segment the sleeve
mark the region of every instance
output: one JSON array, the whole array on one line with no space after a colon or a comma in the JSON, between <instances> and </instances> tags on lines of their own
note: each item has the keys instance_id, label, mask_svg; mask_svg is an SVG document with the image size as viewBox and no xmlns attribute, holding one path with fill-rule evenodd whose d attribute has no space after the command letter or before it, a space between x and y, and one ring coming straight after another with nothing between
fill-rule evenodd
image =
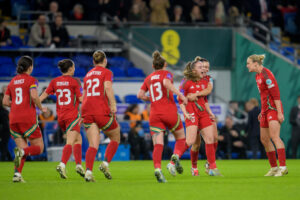
<instances>
[{"instance_id":1,"label":"sleeve","mask_svg":"<svg viewBox=\"0 0 300 200\"><path fill-rule=\"evenodd\" d=\"M10 84L9 84L5 93L5 95L11 96Z\"/></svg>"},{"instance_id":2,"label":"sleeve","mask_svg":"<svg viewBox=\"0 0 300 200\"><path fill-rule=\"evenodd\" d=\"M113 82L113 73L109 70L105 73L104 80L104 81L108 81Z\"/></svg>"},{"instance_id":3,"label":"sleeve","mask_svg":"<svg viewBox=\"0 0 300 200\"><path fill-rule=\"evenodd\" d=\"M74 83L75 81L74 86L75 84L75 94L77 97L81 97L83 93L83 89L82 89L80 80L79 79L75 79Z\"/></svg>"},{"instance_id":4,"label":"sleeve","mask_svg":"<svg viewBox=\"0 0 300 200\"><path fill-rule=\"evenodd\" d=\"M187 82L183 79L181 82L180 87L179 85L179 90L182 95L185 95L185 93L187 86ZM184 102L179 98L178 99L178 103L181 104Z\"/></svg>"},{"instance_id":5,"label":"sleeve","mask_svg":"<svg viewBox=\"0 0 300 200\"><path fill-rule=\"evenodd\" d=\"M164 78L165 79L167 79L171 81L172 83L173 81L173 77L172 73L168 72L167 73Z\"/></svg>"},{"instance_id":6,"label":"sleeve","mask_svg":"<svg viewBox=\"0 0 300 200\"><path fill-rule=\"evenodd\" d=\"M146 79L143 83L143 84L140 89L146 91L147 93L148 89L147 84L146 83L148 79Z\"/></svg>"},{"instance_id":7,"label":"sleeve","mask_svg":"<svg viewBox=\"0 0 300 200\"><path fill-rule=\"evenodd\" d=\"M271 72L264 71L264 81L269 91L271 96L272 96L274 100L280 100L280 94L278 85L276 80L274 76Z\"/></svg>"},{"instance_id":8,"label":"sleeve","mask_svg":"<svg viewBox=\"0 0 300 200\"><path fill-rule=\"evenodd\" d=\"M46 93L50 95L54 94L54 92L53 81L51 81L46 90Z\"/></svg>"},{"instance_id":9,"label":"sleeve","mask_svg":"<svg viewBox=\"0 0 300 200\"><path fill-rule=\"evenodd\" d=\"M36 79L32 78L31 78L29 82L29 88L32 89L37 89L38 85L38 81Z\"/></svg>"},{"instance_id":10,"label":"sleeve","mask_svg":"<svg viewBox=\"0 0 300 200\"><path fill-rule=\"evenodd\" d=\"M208 80L209 84L210 82L213 87L213 82L214 82L212 77L211 76L207 77L210 78Z\"/></svg>"}]
</instances>

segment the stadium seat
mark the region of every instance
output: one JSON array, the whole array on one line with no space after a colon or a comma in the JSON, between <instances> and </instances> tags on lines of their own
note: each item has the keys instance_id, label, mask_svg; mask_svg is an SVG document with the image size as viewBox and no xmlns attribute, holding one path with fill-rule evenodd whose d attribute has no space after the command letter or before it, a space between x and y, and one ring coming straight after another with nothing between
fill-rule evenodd
<instances>
[{"instance_id":1,"label":"stadium seat","mask_svg":"<svg viewBox=\"0 0 300 200\"><path fill-rule=\"evenodd\" d=\"M130 67L127 69L127 73L128 77L143 77L144 79L145 75L142 69L141 69L134 67Z\"/></svg>"},{"instance_id":2,"label":"stadium seat","mask_svg":"<svg viewBox=\"0 0 300 200\"><path fill-rule=\"evenodd\" d=\"M150 126L148 121L143 121L142 123L142 127L145 133L150 133Z\"/></svg>"},{"instance_id":3,"label":"stadium seat","mask_svg":"<svg viewBox=\"0 0 300 200\"><path fill-rule=\"evenodd\" d=\"M12 46L16 47L20 48L19 47L23 46L23 42L19 36L12 35L11 37L12 45Z\"/></svg>"},{"instance_id":4,"label":"stadium seat","mask_svg":"<svg viewBox=\"0 0 300 200\"><path fill-rule=\"evenodd\" d=\"M114 77L118 77L121 78L122 77L126 77L126 73L125 72L122 68L114 66L113 66L111 67L110 68L110 69L113 73Z\"/></svg>"},{"instance_id":5,"label":"stadium seat","mask_svg":"<svg viewBox=\"0 0 300 200\"><path fill-rule=\"evenodd\" d=\"M85 68L81 67L77 67L75 71L75 72L74 76L77 77L84 77L86 75L86 71Z\"/></svg>"},{"instance_id":6,"label":"stadium seat","mask_svg":"<svg viewBox=\"0 0 300 200\"><path fill-rule=\"evenodd\" d=\"M130 129L130 127L129 122L123 121L124 122L119 122L121 128L121 132L124 133L129 133Z\"/></svg>"},{"instance_id":7,"label":"stadium seat","mask_svg":"<svg viewBox=\"0 0 300 200\"><path fill-rule=\"evenodd\" d=\"M15 69L15 65L11 64L1 64L0 67L0 76L3 77L12 76L14 75L16 70Z\"/></svg>"},{"instance_id":8,"label":"stadium seat","mask_svg":"<svg viewBox=\"0 0 300 200\"><path fill-rule=\"evenodd\" d=\"M122 103L121 98L117 95L115 95L116 102L118 103Z\"/></svg>"},{"instance_id":9,"label":"stadium seat","mask_svg":"<svg viewBox=\"0 0 300 200\"><path fill-rule=\"evenodd\" d=\"M51 69L52 69L52 65L46 64L42 64L44 65L37 65L33 70L33 71L32 75L36 77L49 77Z\"/></svg>"},{"instance_id":10,"label":"stadium seat","mask_svg":"<svg viewBox=\"0 0 300 200\"><path fill-rule=\"evenodd\" d=\"M48 57L38 57L34 58L34 66L37 67L44 64L51 65L52 67L53 63L53 59Z\"/></svg>"},{"instance_id":11,"label":"stadium seat","mask_svg":"<svg viewBox=\"0 0 300 200\"><path fill-rule=\"evenodd\" d=\"M86 55L82 54L79 54L75 56L74 55L73 59L75 63L76 67L82 67L87 68L91 66L93 66L93 60L91 56Z\"/></svg>"},{"instance_id":12,"label":"stadium seat","mask_svg":"<svg viewBox=\"0 0 300 200\"><path fill-rule=\"evenodd\" d=\"M58 62L64 59L69 59L66 57L57 57L53 58L53 66L57 66L56 67L58 66Z\"/></svg>"},{"instance_id":13,"label":"stadium seat","mask_svg":"<svg viewBox=\"0 0 300 200\"><path fill-rule=\"evenodd\" d=\"M143 103L143 101L139 99L138 99L136 95L126 95L124 98L125 103L131 104L142 103Z\"/></svg>"},{"instance_id":14,"label":"stadium seat","mask_svg":"<svg viewBox=\"0 0 300 200\"><path fill-rule=\"evenodd\" d=\"M53 77L57 77L63 74L61 72L58 68L59 67L55 67L51 69L50 72L50 76Z\"/></svg>"},{"instance_id":15,"label":"stadium seat","mask_svg":"<svg viewBox=\"0 0 300 200\"><path fill-rule=\"evenodd\" d=\"M0 56L0 64L14 64L12 58L7 56Z\"/></svg>"},{"instance_id":16,"label":"stadium seat","mask_svg":"<svg viewBox=\"0 0 300 200\"><path fill-rule=\"evenodd\" d=\"M18 61L21 57L22 56L18 56L14 58L14 64L17 65Z\"/></svg>"}]
</instances>

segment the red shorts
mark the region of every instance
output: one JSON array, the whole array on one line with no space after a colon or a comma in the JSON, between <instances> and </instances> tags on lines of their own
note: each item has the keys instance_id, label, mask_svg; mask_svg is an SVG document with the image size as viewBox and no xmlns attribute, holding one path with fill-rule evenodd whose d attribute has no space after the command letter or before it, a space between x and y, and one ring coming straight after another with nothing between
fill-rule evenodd
<instances>
[{"instance_id":1,"label":"red shorts","mask_svg":"<svg viewBox=\"0 0 300 200\"><path fill-rule=\"evenodd\" d=\"M209 115L206 111L201 111L197 113L189 113L193 115L193 118L191 120L187 119L185 119L186 127L191 126L193 125L198 127L199 130L201 130L207 127L212 125L212 121Z\"/></svg>"},{"instance_id":2,"label":"red shorts","mask_svg":"<svg viewBox=\"0 0 300 200\"><path fill-rule=\"evenodd\" d=\"M100 129L103 131L109 131L117 128L118 126L118 124L116 120L115 115L111 116L109 115L88 115L83 118L83 122L86 129L88 129L92 123L96 123L99 129Z\"/></svg>"},{"instance_id":3,"label":"red shorts","mask_svg":"<svg viewBox=\"0 0 300 200\"><path fill-rule=\"evenodd\" d=\"M171 131L172 132L179 130L183 128L183 126L182 122L178 113L177 112L173 114L150 114L149 123L150 127L150 131L151 135L153 135L157 133L163 132L167 129Z\"/></svg>"},{"instance_id":4,"label":"red shorts","mask_svg":"<svg viewBox=\"0 0 300 200\"><path fill-rule=\"evenodd\" d=\"M269 122L273 120L274 120L278 121L277 112L276 110L269 110L266 112L261 114L260 125L260 127L265 128L269 128Z\"/></svg>"},{"instance_id":5,"label":"red shorts","mask_svg":"<svg viewBox=\"0 0 300 200\"><path fill-rule=\"evenodd\" d=\"M67 132L72 130L73 131L78 131L76 132L80 133L80 115L77 116L79 117L67 119L62 120L58 120L58 123L60 127L63 131L64 133L68 133Z\"/></svg>"},{"instance_id":6,"label":"red shorts","mask_svg":"<svg viewBox=\"0 0 300 200\"><path fill-rule=\"evenodd\" d=\"M41 131L37 120L37 123L34 124L30 123L16 123L10 124L10 132L12 137L15 138L29 138L31 139L38 138L42 137Z\"/></svg>"}]
</instances>

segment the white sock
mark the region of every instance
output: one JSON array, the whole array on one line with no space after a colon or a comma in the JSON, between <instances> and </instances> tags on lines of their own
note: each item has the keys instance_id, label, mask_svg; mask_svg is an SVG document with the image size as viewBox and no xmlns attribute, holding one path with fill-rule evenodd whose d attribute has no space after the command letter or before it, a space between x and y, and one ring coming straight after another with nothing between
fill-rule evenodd
<instances>
[{"instance_id":1,"label":"white sock","mask_svg":"<svg viewBox=\"0 0 300 200\"><path fill-rule=\"evenodd\" d=\"M103 161L103 162L108 168L109 164L107 161Z\"/></svg>"},{"instance_id":2,"label":"white sock","mask_svg":"<svg viewBox=\"0 0 300 200\"><path fill-rule=\"evenodd\" d=\"M275 170L279 169L277 168L279 167L273 167L270 169Z\"/></svg>"},{"instance_id":3,"label":"white sock","mask_svg":"<svg viewBox=\"0 0 300 200\"><path fill-rule=\"evenodd\" d=\"M281 170L285 170L286 168L286 166L281 166L279 167Z\"/></svg>"}]
</instances>

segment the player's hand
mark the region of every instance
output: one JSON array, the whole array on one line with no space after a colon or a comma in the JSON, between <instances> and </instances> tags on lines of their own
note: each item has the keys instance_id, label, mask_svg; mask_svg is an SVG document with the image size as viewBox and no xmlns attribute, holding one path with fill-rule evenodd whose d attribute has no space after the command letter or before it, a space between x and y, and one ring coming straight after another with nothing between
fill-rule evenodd
<instances>
[{"instance_id":1,"label":"player's hand","mask_svg":"<svg viewBox=\"0 0 300 200\"><path fill-rule=\"evenodd\" d=\"M259 113L258 117L258 121L262 120L261 119L261 113Z\"/></svg>"},{"instance_id":2,"label":"player's hand","mask_svg":"<svg viewBox=\"0 0 300 200\"><path fill-rule=\"evenodd\" d=\"M42 110L40 110L44 113L46 113L48 109L47 107L42 107Z\"/></svg>"},{"instance_id":3,"label":"player's hand","mask_svg":"<svg viewBox=\"0 0 300 200\"><path fill-rule=\"evenodd\" d=\"M188 104L188 100L185 96L181 94L180 97L183 102L183 105L187 105Z\"/></svg>"},{"instance_id":4,"label":"player's hand","mask_svg":"<svg viewBox=\"0 0 300 200\"><path fill-rule=\"evenodd\" d=\"M215 115L213 113L209 113L210 118L213 120L215 120Z\"/></svg>"},{"instance_id":5,"label":"player's hand","mask_svg":"<svg viewBox=\"0 0 300 200\"><path fill-rule=\"evenodd\" d=\"M198 99L197 93L191 93L187 95L188 99L188 100L193 101L197 101Z\"/></svg>"},{"instance_id":6,"label":"player's hand","mask_svg":"<svg viewBox=\"0 0 300 200\"><path fill-rule=\"evenodd\" d=\"M117 112L117 108L116 105L111 105L110 108L112 114L115 114Z\"/></svg>"},{"instance_id":7,"label":"player's hand","mask_svg":"<svg viewBox=\"0 0 300 200\"><path fill-rule=\"evenodd\" d=\"M192 115L188 113L184 113L185 118L189 120L190 120L194 117Z\"/></svg>"},{"instance_id":8,"label":"player's hand","mask_svg":"<svg viewBox=\"0 0 300 200\"><path fill-rule=\"evenodd\" d=\"M278 120L280 124L283 123L284 119L284 115L280 112L279 111L277 115L278 119Z\"/></svg>"}]
</instances>

